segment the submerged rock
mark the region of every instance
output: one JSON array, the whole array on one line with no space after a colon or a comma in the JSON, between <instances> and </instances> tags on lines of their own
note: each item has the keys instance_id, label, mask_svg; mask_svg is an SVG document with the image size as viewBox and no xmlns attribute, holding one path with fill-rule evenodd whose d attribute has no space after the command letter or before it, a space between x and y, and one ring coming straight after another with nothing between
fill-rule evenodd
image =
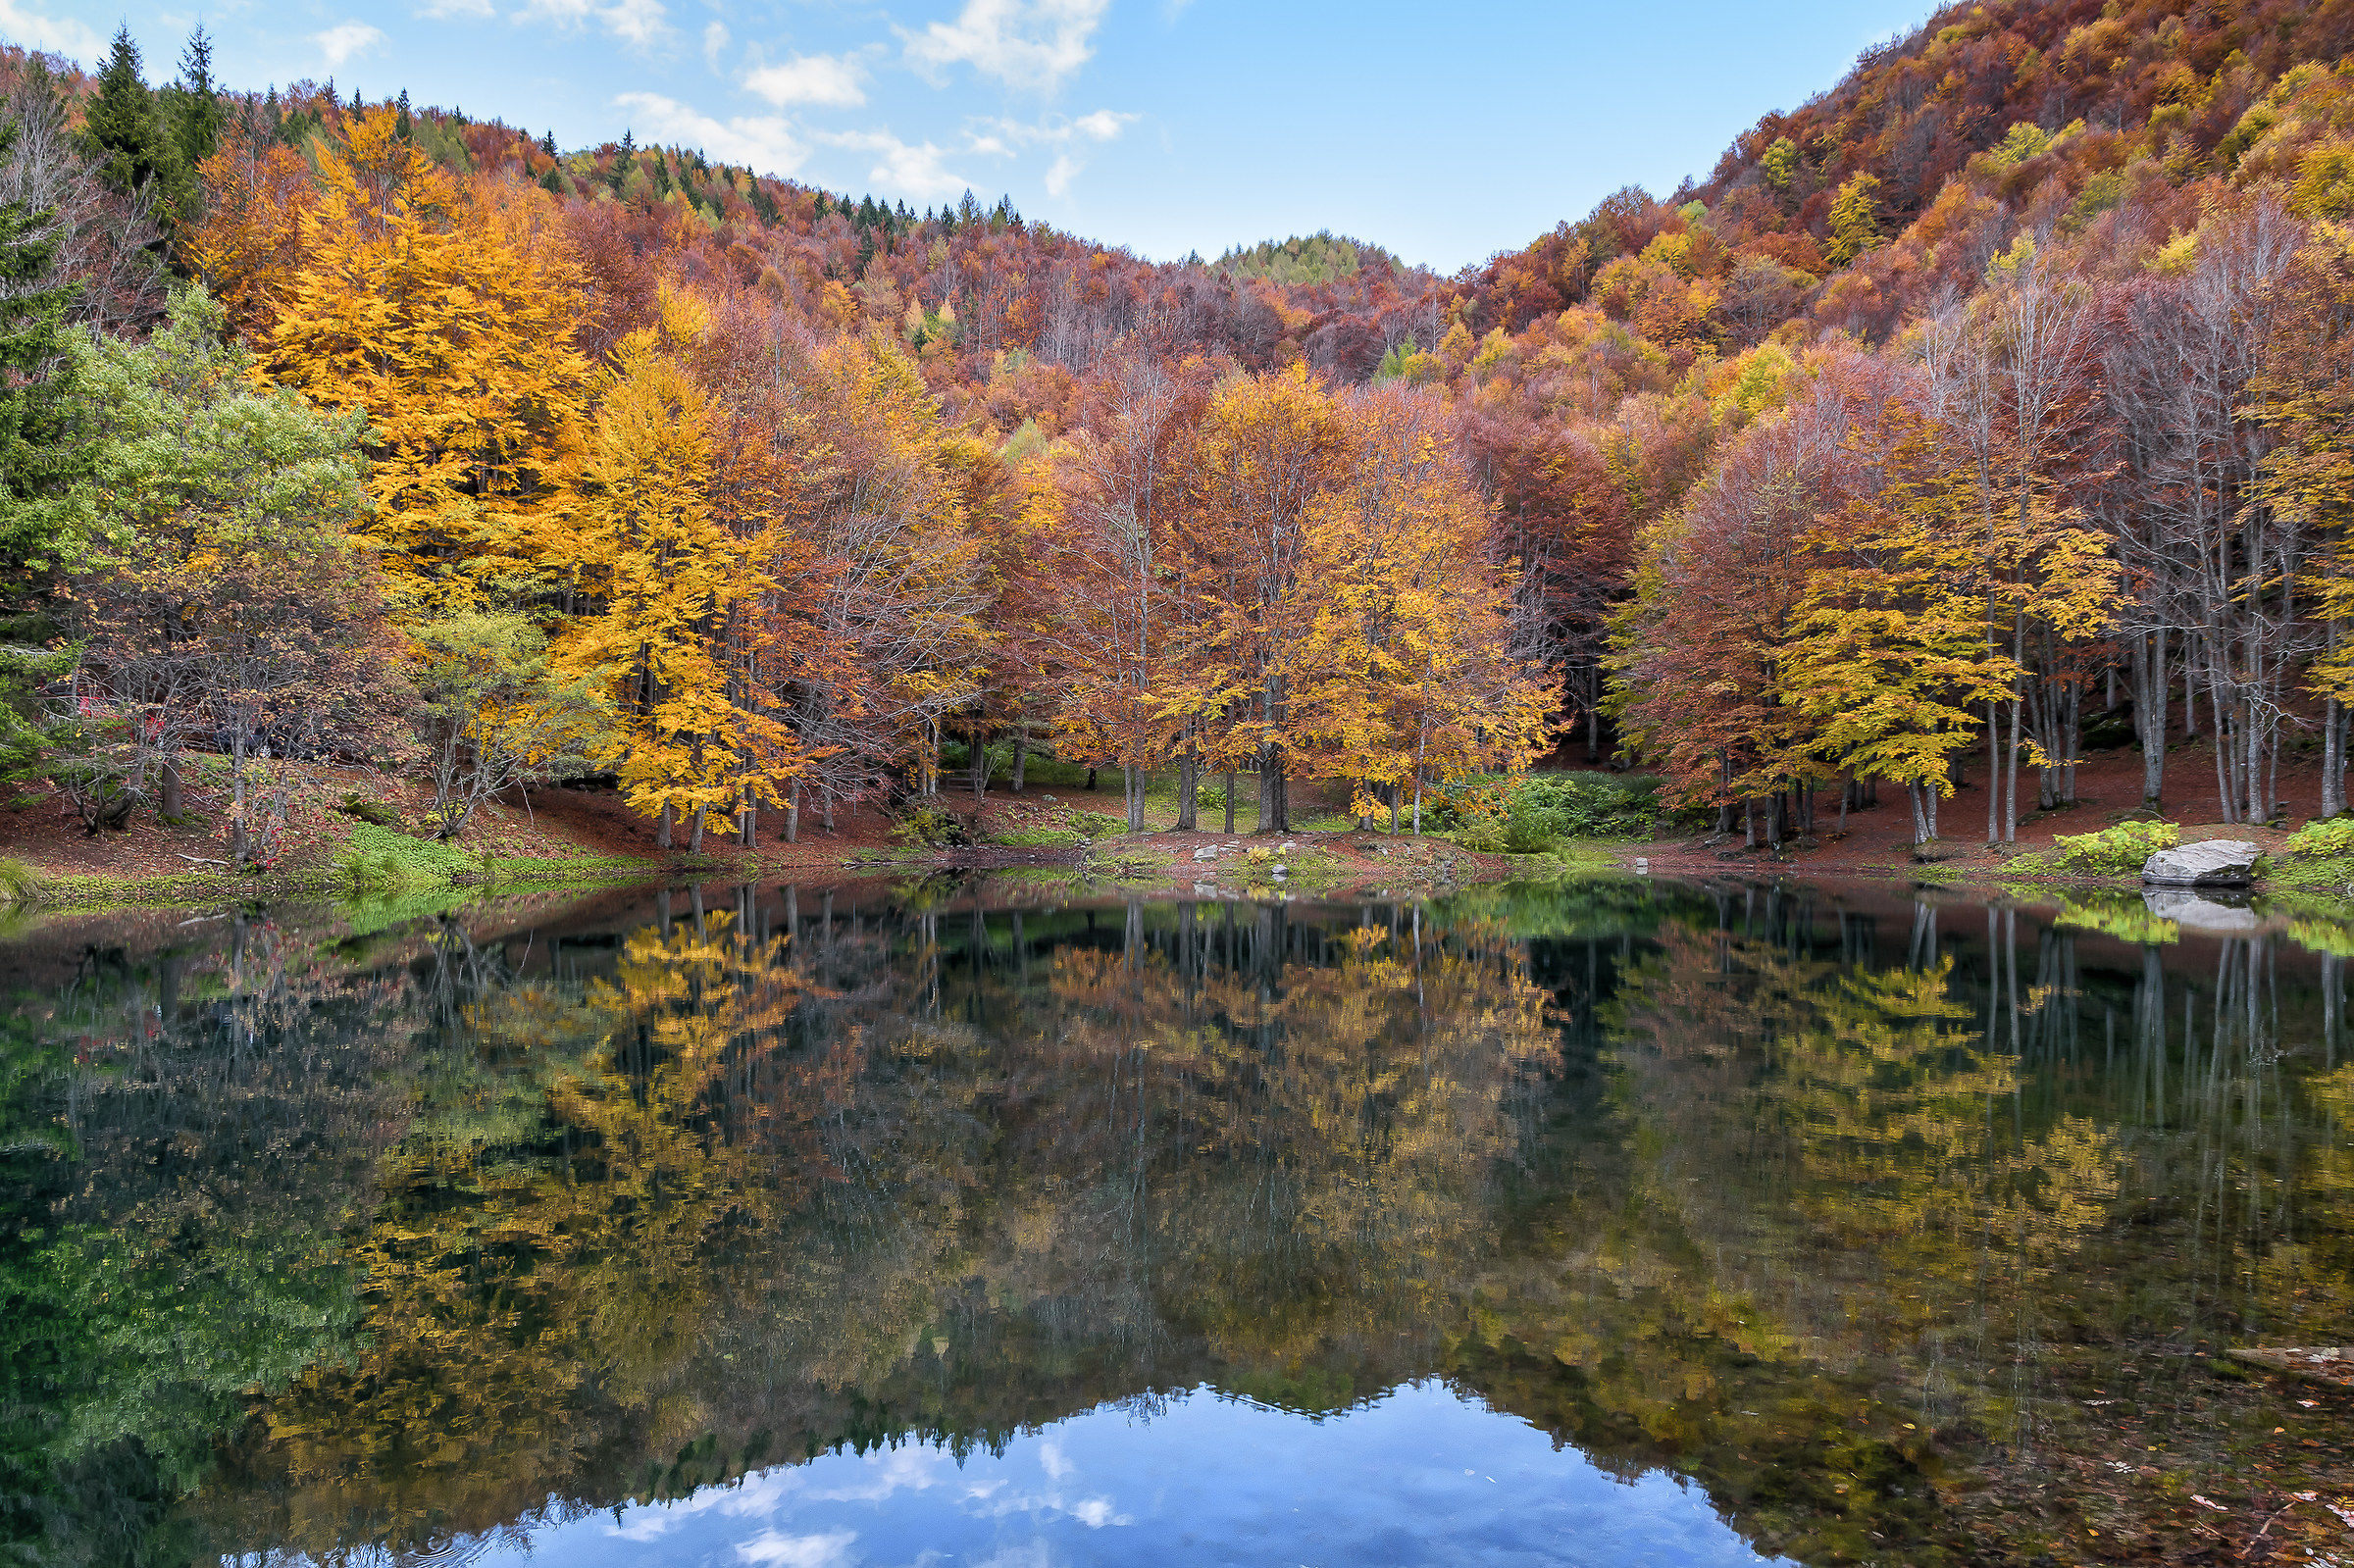
<instances>
[{"instance_id":1,"label":"submerged rock","mask_svg":"<svg viewBox=\"0 0 2354 1568\"><path fill-rule=\"evenodd\" d=\"M2252 880L2255 864L2263 851L2257 843L2241 840L2218 839L2185 844L2152 853L2141 871L2142 881L2164 886L2243 886Z\"/></svg>"},{"instance_id":2,"label":"submerged rock","mask_svg":"<svg viewBox=\"0 0 2354 1568\"><path fill-rule=\"evenodd\" d=\"M2245 906L2210 899L2190 890L2171 887L2154 887L2144 892L2144 903L2152 915L2171 921L2187 930L2224 935L2253 935L2259 923L2253 911Z\"/></svg>"}]
</instances>

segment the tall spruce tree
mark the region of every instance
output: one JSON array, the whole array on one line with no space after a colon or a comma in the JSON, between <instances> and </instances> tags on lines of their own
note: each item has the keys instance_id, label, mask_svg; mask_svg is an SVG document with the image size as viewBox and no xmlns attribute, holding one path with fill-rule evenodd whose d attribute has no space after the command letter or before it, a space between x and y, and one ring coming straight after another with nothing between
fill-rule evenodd
<instances>
[{"instance_id":1,"label":"tall spruce tree","mask_svg":"<svg viewBox=\"0 0 2354 1568\"><path fill-rule=\"evenodd\" d=\"M68 516L66 490L77 470L66 427L70 375L62 334L75 290L59 264L60 229L55 214L22 197L0 204L0 780L16 780L37 765L60 732L45 711L40 691L70 664L70 656L46 648L50 630L38 612L42 589L58 564ZM14 158L23 130L14 119L0 123L0 166Z\"/></svg>"},{"instance_id":2,"label":"tall spruce tree","mask_svg":"<svg viewBox=\"0 0 2354 1568\"><path fill-rule=\"evenodd\" d=\"M28 576L43 573L54 564L62 514L62 493L72 475L72 452L65 436L68 370L62 337L75 289L59 266L60 229L54 211L33 207L26 196L0 203L0 583L9 598L20 597ZM12 158L23 131L13 119L0 124L0 164Z\"/></svg>"},{"instance_id":3,"label":"tall spruce tree","mask_svg":"<svg viewBox=\"0 0 2354 1568\"><path fill-rule=\"evenodd\" d=\"M179 162L192 177L194 171L219 148L226 116L211 70L213 42L200 24L191 32L181 54L179 76L175 96L173 131Z\"/></svg>"},{"instance_id":4,"label":"tall spruce tree","mask_svg":"<svg viewBox=\"0 0 2354 1568\"><path fill-rule=\"evenodd\" d=\"M81 135L86 153L108 186L126 197L143 196L161 206L167 203L179 161L178 151L163 125L155 95L142 78L140 54L125 26L115 34L106 63L97 76L97 88L85 107Z\"/></svg>"}]
</instances>

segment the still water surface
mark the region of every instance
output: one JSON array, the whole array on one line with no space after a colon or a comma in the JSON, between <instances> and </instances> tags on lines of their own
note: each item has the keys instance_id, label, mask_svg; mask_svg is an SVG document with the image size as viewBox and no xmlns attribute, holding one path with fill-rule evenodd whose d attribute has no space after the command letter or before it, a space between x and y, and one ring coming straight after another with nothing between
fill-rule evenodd
<instances>
[{"instance_id":1,"label":"still water surface","mask_svg":"<svg viewBox=\"0 0 2354 1568\"><path fill-rule=\"evenodd\" d=\"M2199 935L2123 907L2040 910L1833 888L1715 890L1618 882L1475 892L1432 905L1009 904L983 889L715 887L494 906L62 920L0 944L0 1562L280 1564L1567 1563L2354 1560L2347 1396L2240 1370L2229 1347L2354 1341L2354 1073L2339 1037L2341 928L2307 912L2239 936Z\"/></svg>"}]
</instances>

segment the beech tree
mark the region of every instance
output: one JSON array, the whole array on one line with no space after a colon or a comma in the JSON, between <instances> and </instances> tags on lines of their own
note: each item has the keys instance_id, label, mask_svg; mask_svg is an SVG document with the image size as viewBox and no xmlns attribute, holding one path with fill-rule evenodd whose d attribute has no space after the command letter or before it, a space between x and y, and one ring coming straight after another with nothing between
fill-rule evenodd
<instances>
[{"instance_id":1,"label":"beech tree","mask_svg":"<svg viewBox=\"0 0 2354 1568\"><path fill-rule=\"evenodd\" d=\"M343 142L324 149L317 204L302 213L297 273L286 286L260 351L267 373L328 408L365 413L370 429L370 484L377 503L367 535L384 550L386 574L403 614L422 615L443 605L486 605L540 585L538 573L558 545L549 532L588 381L588 367L568 341L578 307L575 263L561 234L536 212L539 191L471 193L396 133L396 113L388 106L352 116Z\"/></svg>"}]
</instances>

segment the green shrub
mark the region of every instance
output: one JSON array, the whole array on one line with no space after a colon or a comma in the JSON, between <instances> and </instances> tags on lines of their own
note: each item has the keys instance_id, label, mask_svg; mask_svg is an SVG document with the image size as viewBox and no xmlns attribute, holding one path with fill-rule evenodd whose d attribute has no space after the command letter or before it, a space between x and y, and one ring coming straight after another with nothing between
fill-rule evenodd
<instances>
[{"instance_id":1,"label":"green shrub","mask_svg":"<svg viewBox=\"0 0 2354 1568\"><path fill-rule=\"evenodd\" d=\"M1660 815L1659 781L1652 776L1592 773L1553 773L1463 781L1425 808L1424 827L1451 834L1462 846L1483 852L1544 854L1572 839L1649 837L1657 829Z\"/></svg>"},{"instance_id":2,"label":"green shrub","mask_svg":"<svg viewBox=\"0 0 2354 1568\"><path fill-rule=\"evenodd\" d=\"M1000 845L1018 847L1070 847L1078 844L1079 836L1076 831L1049 828L1020 828L1001 831L994 835L994 842Z\"/></svg>"},{"instance_id":3,"label":"green shrub","mask_svg":"<svg viewBox=\"0 0 2354 1568\"><path fill-rule=\"evenodd\" d=\"M2108 873L2138 872L2152 853L2180 844L2180 831L2175 824L2163 822L2129 821L2092 834L2057 836L2054 844L2061 863L2073 870Z\"/></svg>"},{"instance_id":4,"label":"green shrub","mask_svg":"<svg viewBox=\"0 0 2354 1568\"><path fill-rule=\"evenodd\" d=\"M1110 836L1124 833L1126 829L1125 820L1102 813L1080 811L1072 813L1073 826L1080 835L1090 839Z\"/></svg>"},{"instance_id":5,"label":"green shrub","mask_svg":"<svg viewBox=\"0 0 2354 1568\"><path fill-rule=\"evenodd\" d=\"M2284 849L2293 854L2326 857L2354 855L2354 816L2310 820L2285 842Z\"/></svg>"},{"instance_id":6,"label":"green shrub","mask_svg":"<svg viewBox=\"0 0 2354 1568\"><path fill-rule=\"evenodd\" d=\"M459 875L482 869L477 858L445 841L420 838L370 823L354 826L346 853L338 863L350 883L359 887L420 886L446 884Z\"/></svg>"},{"instance_id":7,"label":"green shrub","mask_svg":"<svg viewBox=\"0 0 2354 1568\"><path fill-rule=\"evenodd\" d=\"M937 806L918 805L911 808L891 830L894 841L935 848L960 847L970 843L969 828L962 819Z\"/></svg>"}]
</instances>

